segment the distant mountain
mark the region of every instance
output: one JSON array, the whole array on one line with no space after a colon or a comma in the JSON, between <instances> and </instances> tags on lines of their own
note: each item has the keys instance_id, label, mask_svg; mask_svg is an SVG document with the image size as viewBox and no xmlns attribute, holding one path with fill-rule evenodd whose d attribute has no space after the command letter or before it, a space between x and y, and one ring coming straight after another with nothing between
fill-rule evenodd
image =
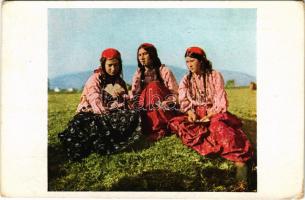
<instances>
[{"instance_id":1,"label":"distant mountain","mask_svg":"<svg viewBox=\"0 0 305 200\"><path fill-rule=\"evenodd\" d=\"M54 78L50 79L50 88L53 89L56 87L63 89L66 88L74 88L81 89L87 80L93 72L91 71L83 71L85 72L80 72L62 75ZM256 82L256 77L240 72L225 70L221 70L217 70L221 72L224 78L225 82L228 80L235 80L236 85L239 86L243 86L247 85L252 81ZM124 74L124 80L128 83L130 84L132 80L133 75L137 68L137 66L128 65L128 66L125 65L123 70ZM186 73L188 73L186 69L175 67L170 66L170 67L174 74L178 82L179 82Z\"/></svg>"},{"instance_id":2,"label":"distant mountain","mask_svg":"<svg viewBox=\"0 0 305 200\"><path fill-rule=\"evenodd\" d=\"M250 82L256 82L256 77L254 76L249 75L245 73L235 71L223 70L222 71L221 69L217 71L219 71L221 72L224 78L225 83L229 80L235 80L236 87L237 86L245 86L249 85Z\"/></svg>"}]
</instances>

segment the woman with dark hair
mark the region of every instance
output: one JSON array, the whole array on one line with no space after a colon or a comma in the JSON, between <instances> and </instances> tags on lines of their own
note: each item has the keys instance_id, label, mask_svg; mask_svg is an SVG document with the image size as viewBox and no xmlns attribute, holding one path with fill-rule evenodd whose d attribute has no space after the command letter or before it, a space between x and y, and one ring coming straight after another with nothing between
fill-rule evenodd
<instances>
[{"instance_id":1,"label":"woman with dark hair","mask_svg":"<svg viewBox=\"0 0 305 200\"><path fill-rule=\"evenodd\" d=\"M179 102L181 111L186 115L174 117L170 122L171 130L177 134L182 140L183 144L193 149L202 155L218 154L222 157L232 161L236 164L237 170L236 178L244 184L247 177L247 167L246 162L252 158L253 154L253 150L251 144L246 135L241 129L242 123L236 116L227 111L228 105L227 95L224 86L224 81L222 75L217 71L212 69L212 64L207 58L205 52L200 47L191 47L186 50L185 57L189 73L185 75L179 85Z\"/></svg>"},{"instance_id":2,"label":"woman with dark hair","mask_svg":"<svg viewBox=\"0 0 305 200\"><path fill-rule=\"evenodd\" d=\"M166 66L162 64L158 56L155 46L149 43L143 43L138 47L137 54L138 68L133 77L131 92L131 99L137 103L135 107L141 111L143 132L149 135L149 140L157 140L168 134L169 134L168 121L173 117L178 95L178 84L171 70Z\"/></svg>"},{"instance_id":3,"label":"woman with dark hair","mask_svg":"<svg viewBox=\"0 0 305 200\"><path fill-rule=\"evenodd\" d=\"M69 123L67 128L61 133L58 136L64 147L69 158L73 160L80 159L92 152L96 152L102 154L110 154L122 150L139 138L141 134L141 129L140 118L137 112L128 109L127 102L128 93L125 81L122 78L122 63L121 56L118 50L112 48L108 48L102 52L100 60L101 65L93 73L86 83L81 96L81 101L77 109L77 113Z\"/></svg>"}]
</instances>

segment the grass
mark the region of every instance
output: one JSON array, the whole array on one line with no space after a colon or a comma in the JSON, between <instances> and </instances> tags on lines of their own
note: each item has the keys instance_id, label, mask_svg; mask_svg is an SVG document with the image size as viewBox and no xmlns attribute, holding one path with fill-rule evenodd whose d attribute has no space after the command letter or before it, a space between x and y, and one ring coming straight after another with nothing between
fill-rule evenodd
<instances>
[{"instance_id":1,"label":"grass","mask_svg":"<svg viewBox=\"0 0 305 200\"><path fill-rule=\"evenodd\" d=\"M164 138L157 142L149 143L144 139L123 152L111 155L100 155L93 153L86 158L79 162L70 162L66 157L57 138L57 134L64 130L69 120L73 117L80 98L80 93L49 93L48 122L49 137L48 138L48 191L233 191L236 189L235 180L235 168L233 163L218 157L207 157L201 156L181 143L180 139L173 135ZM234 88L227 89L229 100L229 111L241 118L244 123L243 129L247 134L254 147L256 147L256 91L252 91L247 88ZM256 191L256 180L253 181L250 191ZM251 179L256 179L254 175Z\"/></svg>"}]
</instances>

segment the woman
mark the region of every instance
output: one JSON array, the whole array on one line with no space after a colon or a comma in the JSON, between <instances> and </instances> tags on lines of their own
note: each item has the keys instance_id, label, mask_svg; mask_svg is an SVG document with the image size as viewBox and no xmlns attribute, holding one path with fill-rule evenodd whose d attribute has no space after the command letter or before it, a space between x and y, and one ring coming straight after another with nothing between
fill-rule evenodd
<instances>
[{"instance_id":1,"label":"woman","mask_svg":"<svg viewBox=\"0 0 305 200\"><path fill-rule=\"evenodd\" d=\"M139 138L141 134L140 120L136 112L128 109L126 97L128 93L125 82L122 78L122 63L121 56L118 50L112 48L108 48L102 52L100 59L100 67L97 68L86 83L81 96L81 101L77 109L77 113L69 123L67 129L58 135L66 150L69 158L73 160L79 159L87 155L91 152L96 152L102 154L108 154L122 150Z\"/></svg>"},{"instance_id":2,"label":"woman","mask_svg":"<svg viewBox=\"0 0 305 200\"><path fill-rule=\"evenodd\" d=\"M142 112L143 133L149 134L148 139L154 141L161 138L169 133L168 126L168 121L174 116L174 112L172 111L175 107L177 99L178 85L174 75L168 67L162 64L158 56L155 46L149 43L144 43L139 46L137 53L138 68L133 77L131 92L131 99L135 102L134 106Z\"/></svg>"},{"instance_id":3,"label":"woman","mask_svg":"<svg viewBox=\"0 0 305 200\"><path fill-rule=\"evenodd\" d=\"M179 85L179 102L181 111L185 113L185 115L173 118L170 122L171 129L181 138L183 143L196 151L202 155L217 154L236 163L237 170L236 179L243 182L247 179L247 167L245 163L253 156L253 151L250 143L245 134L241 129L242 123L238 118L227 111L228 104L227 95L224 88L224 81L222 75L212 68L211 62L207 59L204 50L198 47L191 47L186 50L185 57L187 66L189 70L189 74L185 75Z\"/></svg>"}]
</instances>

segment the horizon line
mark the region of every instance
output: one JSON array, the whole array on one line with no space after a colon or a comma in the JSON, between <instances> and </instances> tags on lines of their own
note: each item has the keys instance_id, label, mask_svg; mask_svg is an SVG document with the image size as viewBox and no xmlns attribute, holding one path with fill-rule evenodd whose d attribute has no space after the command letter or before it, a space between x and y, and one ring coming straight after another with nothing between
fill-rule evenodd
<instances>
[{"instance_id":1,"label":"horizon line","mask_svg":"<svg viewBox=\"0 0 305 200\"><path fill-rule=\"evenodd\" d=\"M75 74L82 73L90 71L93 73L94 69L97 69L95 68L91 70L90 69L86 70L71 72L61 73L63 74L52 76L53 77L48 76L48 79L52 79L57 78L62 76ZM225 68L213 68L213 69L221 71L226 71L240 73L255 77L256 79L256 73L255 75L240 71L224 69ZM167 66L178 69L184 70L188 71L186 70L188 69L179 67L172 65L165 65ZM136 66L132 64L131 64L127 64L124 66ZM124 67L123 70L124 72Z\"/></svg>"}]
</instances>

